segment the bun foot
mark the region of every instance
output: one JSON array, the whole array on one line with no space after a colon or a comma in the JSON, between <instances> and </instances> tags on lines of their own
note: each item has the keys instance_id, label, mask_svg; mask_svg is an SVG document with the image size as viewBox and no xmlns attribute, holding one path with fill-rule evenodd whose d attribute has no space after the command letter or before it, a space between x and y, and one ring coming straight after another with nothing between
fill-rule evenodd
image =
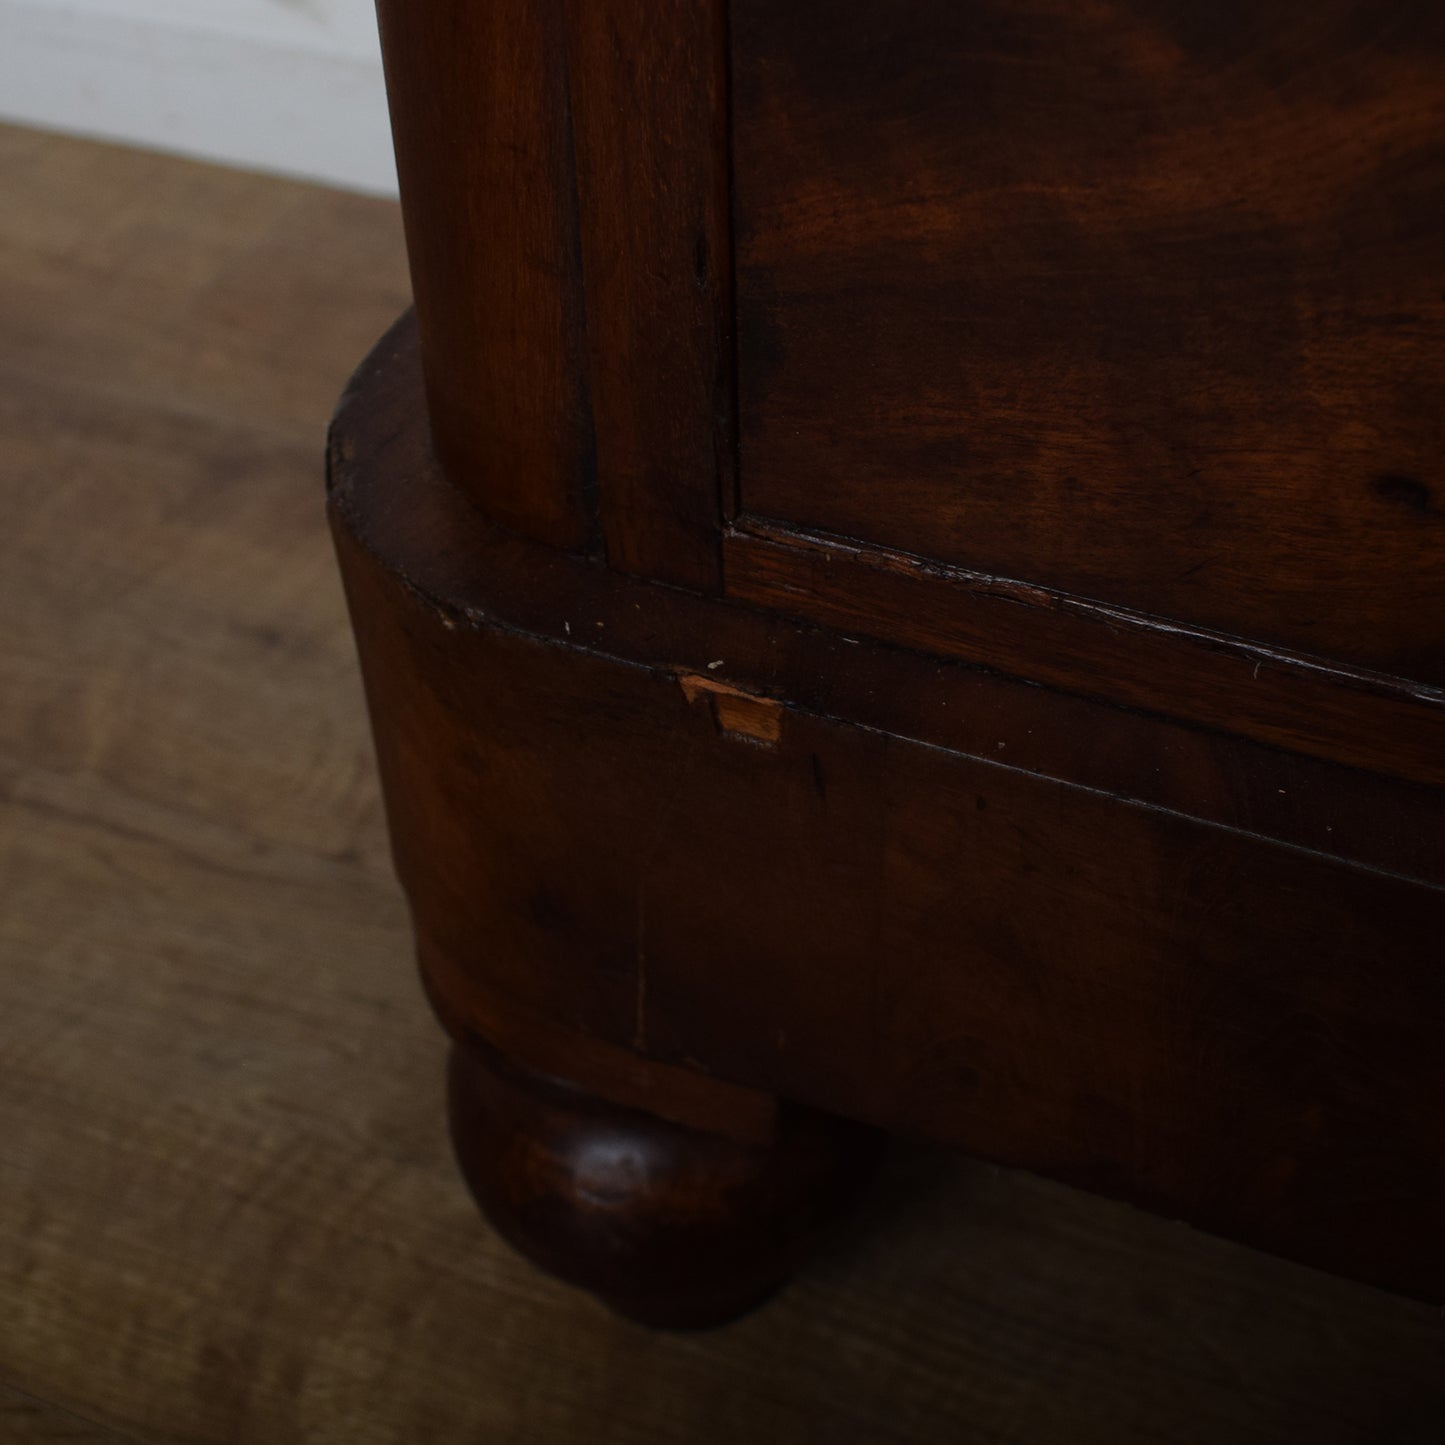
<instances>
[{"instance_id":1,"label":"bun foot","mask_svg":"<svg viewBox=\"0 0 1445 1445\"><path fill-rule=\"evenodd\" d=\"M746 1143L675 1124L644 1112L613 1105L569 1083L525 1071L488 1048L454 1046L449 1073L449 1113L454 1149L470 1189L497 1232L538 1267L597 1296L614 1311L649 1326L684 1329L718 1326L754 1309L786 1282L822 1232L858 1198L878 1152L875 1132L815 1111L781 1105L774 1137L765 1144Z\"/></svg>"}]
</instances>

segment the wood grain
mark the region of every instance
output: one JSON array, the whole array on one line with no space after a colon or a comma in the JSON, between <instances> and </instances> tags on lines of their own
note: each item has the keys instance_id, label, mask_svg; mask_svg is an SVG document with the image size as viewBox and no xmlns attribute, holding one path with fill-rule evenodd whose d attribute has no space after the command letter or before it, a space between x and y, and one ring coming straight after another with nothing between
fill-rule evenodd
<instances>
[{"instance_id":1,"label":"wood grain","mask_svg":"<svg viewBox=\"0 0 1445 1445\"><path fill-rule=\"evenodd\" d=\"M766 1314L712 1337L656 1337L618 1322L520 1263L481 1227L446 1155L436 1030L406 966L408 925L390 878L360 691L318 496L319 423L348 368L405 297L397 218L391 207L153 157L0 130L0 367L3 377L0 677L0 1378L9 1437L285 1445L306 1440L644 1444L659 1440L873 1442L1320 1442L1427 1441L1445 1409L1438 1314L1009 1172L912 1149L901 1153L864 1227Z\"/></svg>"},{"instance_id":2,"label":"wood grain","mask_svg":"<svg viewBox=\"0 0 1445 1445\"><path fill-rule=\"evenodd\" d=\"M722 499L732 492L733 432L732 284L726 91L727 53L724 0L573 0L568 4L570 76L600 502L608 563L621 570L710 592L718 590L720 574L718 519Z\"/></svg>"},{"instance_id":3,"label":"wood grain","mask_svg":"<svg viewBox=\"0 0 1445 1445\"><path fill-rule=\"evenodd\" d=\"M462 0L416 5L406 0L384 0L377 6L416 303L427 356L428 403L439 455L454 476L496 518L552 545L576 549L600 546L596 507L596 449L590 396L574 144L571 126L565 15L557 0L505 0L481 6ZM505 338L495 347L478 344L483 333Z\"/></svg>"},{"instance_id":4,"label":"wood grain","mask_svg":"<svg viewBox=\"0 0 1445 1445\"><path fill-rule=\"evenodd\" d=\"M694 690L696 678L866 726L1424 881L1445 883L1441 789L1329 762L1164 716L1175 682L1228 722L1239 718L1192 678L1199 650L1186 639L1156 637L1152 672L1135 653L1129 680L1149 712L1047 689L946 655L934 626L938 578L871 570L850 552L775 546L748 533L728 538L732 562L746 564L752 548L762 566L740 569L728 586L766 598L776 612L648 584L526 540L460 507L415 421L423 404L415 327L403 317L359 372L340 413L333 463L339 474L361 453L377 474L398 467L408 478L407 505L352 519L363 545L430 579L435 591L463 614L488 617L501 627L665 672ZM1296 679L1267 654L1237 650L1208 664L1236 673L1234 695L1296 746L1349 747L1351 756L1436 777L1440 764L1427 701L1358 692L1314 668ZM1082 673L1050 637L1059 624L1086 640L1106 626L1068 616L1013 619L1014 634L1044 639L1059 673L1087 692L1111 688L1108 670ZM867 615L841 606L834 576L850 576L915 645L940 650L919 652L873 636ZM1357 726L1381 701L1416 720L1401 736ZM1127 631L1090 655L1114 664L1149 640ZM833 606L838 632L795 620ZM1315 725L1322 710L1336 718L1327 734ZM986 655L1000 665L1013 659L996 650ZM988 625L981 621L976 636L987 646Z\"/></svg>"},{"instance_id":5,"label":"wood grain","mask_svg":"<svg viewBox=\"0 0 1445 1445\"><path fill-rule=\"evenodd\" d=\"M96 1424L77 1415L4 1386L0 1386L0 1438L12 1445L61 1445L122 1445L135 1439Z\"/></svg>"},{"instance_id":6,"label":"wood grain","mask_svg":"<svg viewBox=\"0 0 1445 1445\"><path fill-rule=\"evenodd\" d=\"M433 511L415 426L412 463L377 462L352 425L386 426L388 385L408 386L407 370L371 367L335 427L333 489L338 547L363 665L398 867L445 1017L473 1019L481 1032L498 997L621 1047L891 1130L918 1133L1112 1194L1335 1271L1434 1300L1445 1298L1445 1252L1436 1221L1445 1186L1445 1085L1436 1048L1445 1002L1435 943L1445 931L1445 891L1377 873L884 732L775 703L767 736L739 735L690 677L596 653L588 644L515 632L437 588L466 502ZM404 486L407 532L391 527Z\"/></svg>"},{"instance_id":7,"label":"wood grain","mask_svg":"<svg viewBox=\"0 0 1445 1445\"><path fill-rule=\"evenodd\" d=\"M719 497L731 491L733 417L724 8L720 0L504 0L480 6L464 0L382 0L378 7L434 435L441 462L491 516L541 541L605 555L612 566L709 592L719 586Z\"/></svg>"},{"instance_id":8,"label":"wood grain","mask_svg":"<svg viewBox=\"0 0 1445 1445\"><path fill-rule=\"evenodd\" d=\"M1445 682L1445 524L1439 358L1445 345L1445 12L1431 0L1258 0L1220 5L1181 0L1072 5L1043 0L798 3L740 0L732 6L742 503L745 512L1428 683Z\"/></svg>"},{"instance_id":9,"label":"wood grain","mask_svg":"<svg viewBox=\"0 0 1445 1445\"><path fill-rule=\"evenodd\" d=\"M1433 785L1445 785L1445 691L1131 614L1032 587L960 572L836 539L775 530L730 532L724 544L728 595L855 635L869 635L1055 687L1246 737L1322 759Z\"/></svg>"}]
</instances>

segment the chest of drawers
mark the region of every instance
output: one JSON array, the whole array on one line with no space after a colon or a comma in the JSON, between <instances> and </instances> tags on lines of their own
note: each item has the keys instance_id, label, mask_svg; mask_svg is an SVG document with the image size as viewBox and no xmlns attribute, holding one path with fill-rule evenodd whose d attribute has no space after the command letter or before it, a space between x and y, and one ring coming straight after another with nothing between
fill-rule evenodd
<instances>
[{"instance_id":1,"label":"chest of drawers","mask_svg":"<svg viewBox=\"0 0 1445 1445\"><path fill-rule=\"evenodd\" d=\"M368 688L399 873L411 899L427 990L453 1037L452 1120L463 1167L492 1218L536 1259L639 1317L669 1324L721 1319L766 1293L866 1172L873 1129L912 1132L1121 1197L1316 1265L1431 1299L1445 1297L1445 814L1445 12L1432 3L1010 0L380 1L416 306L361 367L332 428L331 509Z\"/></svg>"}]
</instances>

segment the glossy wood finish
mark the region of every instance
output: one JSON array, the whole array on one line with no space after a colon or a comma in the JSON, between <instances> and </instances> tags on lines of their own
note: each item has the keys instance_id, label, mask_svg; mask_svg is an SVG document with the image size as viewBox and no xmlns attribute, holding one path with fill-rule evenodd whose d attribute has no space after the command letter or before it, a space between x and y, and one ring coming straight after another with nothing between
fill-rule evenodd
<instances>
[{"instance_id":1,"label":"glossy wood finish","mask_svg":"<svg viewBox=\"0 0 1445 1445\"><path fill-rule=\"evenodd\" d=\"M416 306L428 356L428 403L438 451L447 466L484 500L490 514L539 539L570 550L601 545L596 516L596 445L591 413L564 23L560 5L511 1L481 5L451 0L441 4L382 3L378 8ZM493 347L476 345L484 329L499 339Z\"/></svg>"},{"instance_id":2,"label":"glossy wood finish","mask_svg":"<svg viewBox=\"0 0 1445 1445\"><path fill-rule=\"evenodd\" d=\"M766 585L772 609L724 604L676 589L654 587L529 542L472 510L459 510L414 421L422 409L415 328L403 318L363 367L344 403L334 462L346 467L358 454L408 477L408 506L380 510L363 534L397 557L404 576L423 569L463 611L493 619L506 630L555 638L608 657L678 676L709 678L751 693L1077 785L1407 877L1445 884L1445 844L1440 829L1445 792L1369 770L1325 763L1296 750L1251 742L1248 713L1220 711L1221 729L1206 729L1158 715L1199 670L1192 647L1171 654L1165 637L1153 659L1148 711L1043 688L938 651L918 649L946 593L917 580L924 600L907 607L909 576L873 576L843 548L824 557L738 534L726 538L729 550L769 545L773 557L753 576L737 573L743 602ZM842 591L825 585L835 576L848 577L914 645L897 646L867 635L863 607L834 619L811 610ZM1370 701L1348 687L1338 693L1338 724L1327 736L1360 748L1401 746L1393 730L1370 736ZM1115 685L1106 668L1121 668L1135 639L1099 621L1117 649L1097 651L1094 690ZM1260 689L1276 686L1280 676L1264 653L1235 664ZM1428 766L1431 733L1423 732L1413 757ZM1061 668L1069 662L1067 630L1053 657ZM1060 622L1045 615L1031 619L1045 636ZM1142 688L1151 678L1141 665L1133 675ZM1301 706L1285 716L1310 718Z\"/></svg>"},{"instance_id":3,"label":"glossy wood finish","mask_svg":"<svg viewBox=\"0 0 1445 1445\"><path fill-rule=\"evenodd\" d=\"M1435 1045L1445 1000L1435 944L1445 927L1445 891L1026 771L992 745L984 757L827 715L791 698L750 692L725 660L755 626L760 647L792 653L786 633L744 608L712 601L668 630L674 592L638 582L595 611L594 565L556 561L511 579L506 539L487 530L429 461L413 353L398 332L363 372L335 428L332 512L364 665L401 876L412 902L432 991L485 1037L498 1006L534 1010L622 1048L893 1129L914 1130L1132 1199L1314 1263L1427 1296L1445 1294L1445 1257L1435 1225L1445 1166L1437 1127L1445 1096ZM932 695L963 706L995 683L963 668ZM1252 763L1264 789L1288 792L1296 760L1261 753ZM866 691L889 677L866 651L848 649L848 670ZM1098 707L1089 726L1102 734L1131 715ZM753 698L752 710L718 706L720 686ZM686 636L696 663L670 647Z\"/></svg>"},{"instance_id":4,"label":"glossy wood finish","mask_svg":"<svg viewBox=\"0 0 1445 1445\"><path fill-rule=\"evenodd\" d=\"M1445 1256L1434 1224L1444 1192L1441 935L1445 932L1445 560L1437 495L1442 436L1433 365L1445 335L1442 25L1424 0L1207 6L1196 0L1133 0L1105 9L1011 0L817 4L383 0L381 13L418 307L357 374L332 438L332 518L369 692L396 853L430 996L449 1031L606 1101L748 1149L761 1147L789 1101L962 1144L1395 1288L1445 1295Z\"/></svg>"},{"instance_id":5,"label":"glossy wood finish","mask_svg":"<svg viewBox=\"0 0 1445 1445\"><path fill-rule=\"evenodd\" d=\"M1445 413L1438 396L1445 327L1445 10L1428 0L1132 0L1102 7L1035 0L735 1L732 16L743 510L1131 610L1428 683L1445 683Z\"/></svg>"},{"instance_id":6,"label":"glossy wood finish","mask_svg":"<svg viewBox=\"0 0 1445 1445\"><path fill-rule=\"evenodd\" d=\"M561 1080L524 1072L489 1048L476 1044L454 1047L449 1074L449 1115L456 1154L472 1191L494 1227L522 1253L553 1275L598 1295L617 1312L649 1325L671 1328L712 1327L756 1308L783 1284L829 1224L843 1216L859 1196L878 1154L875 1136L858 1126L792 1105L780 1114L774 1135L764 1142L742 1143L665 1121L654 1113L618 1107Z\"/></svg>"},{"instance_id":7,"label":"glossy wood finish","mask_svg":"<svg viewBox=\"0 0 1445 1445\"><path fill-rule=\"evenodd\" d=\"M718 509L732 487L733 425L725 11L723 0L569 0L569 63L601 524L609 566L710 592L719 586Z\"/></svg>"},{"instance_id":8,"label":"glossy wood finish","mask_svg":"<svg viewBox=\"0 0 1445 1445\"><path fill-rule=\"evenodd\" d=\"M953 237L952 206L994 204L955 155L973 133L926 89L876 98L913 116L877 154L847 143L848 116L812 112L828 101L787 63L808 7L791 6L765 23L739 8L738 209L744 283L739 357L749 433L742 442L745 515L731 537L719 537L719 511L732 508L731 323L722 16L714 6L467 4L381 5L434 436L448 472L500 522L564 549L603 552L616 568L709 591L724 583L732 595L856 634L860 632L1363 768L1439 783L1445 695L1430 667L1407 666L1445 612L1445 549L1428 495L1415 507L1400 485L1367 488L1347 518L1353 494L1326 479L1288 505L1289 472L1249 483L1268 455L1236 448L1189 483L1217 494L1214 521L1182 527L1170 511L1187 496L1167 471L1106 477L1100 466L1135 465L1128 448L1076 458L1089 501L1023 470L1008 497L962 452L893 476L880 506L867 460L894 438L930 434L878 387L928 389L909 369L940 364L938 347L898 345L847 328L860 307L879 325L904 325L898 279L936 327L950 306L984 301L985 274L963 254L868 250L866 226L849 226L818 190L839 168L896 165L903 185L909 144L954 156L955 186L916 203ZM989 64L975 30L991 13L1041 88L1061 61L1056 27L976 6L967 23L919 3L891 9L875 35L846 7L819 29L838 64L871 41L954 94L953 66ZM849 366L874 356L852 381L826 373L809 395L830 438L787 484L861 511L849 521L803 509L802 517L967 564L944 566L822 533L802 534L756 515L799 511L766 499L772 440L809 448L786 388L812 386L808 364ZM1378 359L1371 425L1382 446L1432 428L1436 411L1390 379L1431 336L1398 316L1348 353ZM1042 317L1053 346L1098 350L1100 326L1178 326L1177 306L1052 310ZM1255 618L1210 616L1173 595L1132 593L1123 551L1139 566L1188 573L1187 588L1222 588ZM1317 637L1281 638L1264 590L1283 585L1318 624L1349 626L1360 644L1315 657ZM1382 236L1358 254L1338 243L1344 275L1388 263L1398 280L1445 252ZM1187 271L1215 275L1206 245L1218 221L1201 191L1178 243L1150 252ZM782 370L758 336L795 282L805 352ZM1151 102L1192 136L1176 112L1253 72L1219 72L1203 54L1186 97ZM1179 366L1247 365L1263 341L1245 326L1229 347L1178 350ZM1356 456L1319 433L1268 453L1297 469ZM1427 239L1434 214L1425 163L1402 159L1377 184L1411 186ZM1036 431L1082 411L1056 386L1029 424ZM967 325L949 367L996 366ZM1433 135L1431 107L1399 102L1399 127ZM1049 566L988 551L1045 537ZM1289 394L1297 429L1335 414ZM1200 294L1225 329L1246 301ZM1063 141L1045 109L1029 155ZM1007 426L969 412L969 447ZM1349 28L1316 19L1323 44L1351 45ZM1121 584L1078 598L1084 568ZM949 369L955 429L970 390ZM1215 427L1244 415L1227 397L1211 404ZM991 325L1013 328L1015 302L993 301ZM939 541L952 517L969 535L961 552ZM1141 34L1163 24L1161 1L1134 17ZM914 43L936 22L954 50ZM1194 440L1194 410L1179 407L1171 424ZM1138 364L1162 387L1171 381L1143 348ZM1276 4L1254 38L1263 44L1288 7ZM931 518L927 539L894 533L921 516ZM1076 190L1089 217L1105 202L1081 182ZM784 104L793 117L770 142L766 126ZM1123 332L1110 341L1114 369L1127 367ZM1037 261L1038 285L1073 272ZM754 214L773 203L781 219L762 232ZM1108 248L1092 255L1096 271L1124 262ZM1338 284L1316 267L1303 273L1319 288ZM1193 566L1206 545L1221 553L1205 570ZM1094 141L1118 166L1109 129ZM881 200L867 224L891 225ZM848 466L820 460L847 446ZM1248 284L1277 284L1256 267Z\"/></svg>"},{"instance_id":9,"label":"glossy wood finish","mask_svg":"<svg viewBox=\"0 0 1445 1445\"><path fill-rule=\"evenodd\" d=\"M1445 691L1140 616L1057 594L1045 588L967 573L839 539L754 525L730 531L724 543L729 595L854 636L868 635L1107 701L1247 736L1275 747L1439 787L1445 779Z\"/></svg>"},{"instance_id":10,"label":"glossy wood finish","mask_svg":"<svg viewBox=\"0 0 1445 1445\"><path fill-rule=\"evenodd\" d=\"M721 0L591 0L383 1L378 5L434 436L443 463L492 515L532 537L572 550L602 551L613 566L707 591L718 585L718 499L731 485L731 279L727 224L726 51Z\"/></svg>"}]
</instances>

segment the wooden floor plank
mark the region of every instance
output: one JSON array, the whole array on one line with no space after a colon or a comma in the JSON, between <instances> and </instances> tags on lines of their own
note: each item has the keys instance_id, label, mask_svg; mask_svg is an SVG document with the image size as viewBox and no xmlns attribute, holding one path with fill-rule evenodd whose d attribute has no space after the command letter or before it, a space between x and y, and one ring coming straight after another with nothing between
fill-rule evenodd
<instances>
[{"instance_id":1,"label":"wooden floor plank","mask_svg":"<svg viewBox=\"0 0 1445 1445\"><path fill-rule=\"evenodd\" d=\"M12 1445L61 1445L125 1445L134 1439L15 1390L0 1386L0 1440Z\"/></svg>"},{"instance_id":2,"label":"wooden floor plank","mask_svg":"<svg viewBox=\"0 0 1445 1445\"><path fill-rule=\"evenodd\" d=\"M0 1438L211 1442L830 1442L1406 1442L1438 1440L1445 1414L1445 1328L1438 1313L1236 1248L1042 1182L927 1150L901 1149L870 1214L773 1306L725 1332L649 1335L534 1273L487 1234L451 1168L440 1109L442 1043L412 977L404 909L391 880L359 685L319 504L321 425L348 369L406 300L399 222L391 205L84 143L0 129L0 619L0 1383Z\"/></svg>"}]
</instances>

